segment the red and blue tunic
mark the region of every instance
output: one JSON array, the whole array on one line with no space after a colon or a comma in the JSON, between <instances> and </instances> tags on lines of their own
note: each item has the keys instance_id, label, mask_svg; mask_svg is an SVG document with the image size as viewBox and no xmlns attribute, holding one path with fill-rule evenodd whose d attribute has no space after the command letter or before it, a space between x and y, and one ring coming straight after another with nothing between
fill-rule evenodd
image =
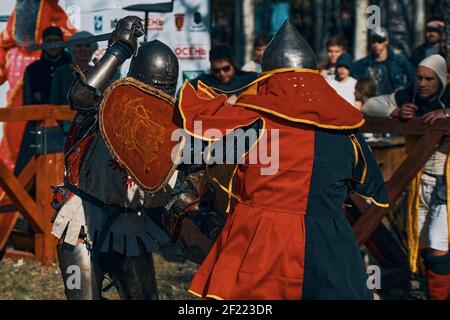
<instances>
[{"instance_id":1,"label":"red and blue tunic","mask_svg":"<svg viewBox=\"0 0 450 320\"><path fill-rule=\"evenodd\" d=\"M383 179L367 145L357 129L365 122L360 113L337 94L315 70L283 69L261 75L239 98L233 106L226 104L226 95L218 95L200 83L196 91L188 82L181 91L179 108L183 118L185 130L194 135L194 121L202 121L203 129L218 129L225 134L226 130L248 125L259 119L263 120L268 149L271 154L271 129L278 129L279 169L274 175L261 175L261 168L266 166L260 163L252 164L247 163L236 165L233 186L223 186L237 202L231 212L219 237L191 283L190 292L198 296L223 299L366 299L371 297L366 284L367 276L356 240L350 225L343 214L343 206L350 192L356 192L379 206L388 206ZM207 140L213 137L202 136Z\"/></svg>"}]
</instances>

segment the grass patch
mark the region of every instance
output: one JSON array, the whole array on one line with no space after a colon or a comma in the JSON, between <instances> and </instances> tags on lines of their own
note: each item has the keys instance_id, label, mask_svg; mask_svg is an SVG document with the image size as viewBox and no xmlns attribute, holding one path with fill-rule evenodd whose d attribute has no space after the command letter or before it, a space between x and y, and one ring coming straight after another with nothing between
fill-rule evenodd
<instances>
[{"instance_id":1,"label":"grass patch","mask_svg":"<svg viewBox=\"0 0 450 320\"><path fill-rule=\"evenodd\" d=\"M62 279L58 265L55 263L49 266L44 266L37 262L23 259L8 258L0 260L0 300L65 300L64 288ZM159 292L159 296L161 300L174 299L196 299L191 295L187 291L188 286L198 266L190 261L180 262L168 261L158 254L154 254ZM104 294L105 298L110 299L120 299L114 287Z\"/></svg>"}]
</instances>

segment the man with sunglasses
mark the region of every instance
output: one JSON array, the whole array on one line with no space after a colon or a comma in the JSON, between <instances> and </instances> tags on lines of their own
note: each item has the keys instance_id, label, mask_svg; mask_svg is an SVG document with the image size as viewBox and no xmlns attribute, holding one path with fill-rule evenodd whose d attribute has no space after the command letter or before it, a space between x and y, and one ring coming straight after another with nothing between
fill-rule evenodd
<instances>
[{"instance_id":1,"label":"man with sunglasses","mask_svg":"<svg viewBox=\"0 0 450 320\"><path fill-rule=\"evenodd\" d=\"M211 74L204 74L193 80L193 85L197 86L198 81L200 81L212 88L219 93L225 93L230 96L239 94L242 90L239 90L257 78L258 74L254 72L248 72L240 70L234 63L234 55L231 47L226 44L218 44L210 50Z\"/></svg>"},{"instance_id":2,"label":"man with sunglasses","mask_svg":"<svg viewBox=\"0 0 450 320\"><path fill-rule=\"evenodd\" d=\"M389 39L387 30L383 28L375 28L370 33L369 37L371 48L371 53L366 57L355 62L353 72L354 78L358 79L362 77L369 77L374 80L378 88L380 94L389 94L398 89L407 87L415 78L415 72L414 68L407 59L395 53L389 46Z\"/></svg>"}]
</instances>

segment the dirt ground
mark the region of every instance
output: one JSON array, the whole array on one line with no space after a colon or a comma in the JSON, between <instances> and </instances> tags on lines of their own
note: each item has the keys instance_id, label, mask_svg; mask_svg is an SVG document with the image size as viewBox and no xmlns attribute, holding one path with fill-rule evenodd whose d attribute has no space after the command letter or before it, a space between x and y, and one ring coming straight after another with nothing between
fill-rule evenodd
<instances>
[{"instance_id":1,"label":"dirt ground","mask_svg":"<svg viewBox=\"0 0 450 320\"><path fill-rule=\"evenodd\" d=\"M10 258L2 258L0 262L0 300L65 300L62 278L57 263L49 266L43 266L39 263L29 260ZM159 299L164 300L175 300L198 299L186 291L198 265L184 258L175 246L168 245L154 255L155 259L155 266L159 292ZM376 291L375 300L426 300L426 286L423 277L407 282L395 288ZM106 299L120 299L114 287L113 287L103 294ZM104 287L109 283L105 280Z\"/></svg>"},{"instance_id":2,"label":"dirt ground","mask_svg":"<svg viewBox=\"0 0 450 320\"><path fill-rule=\"evenodd\" d=\"M49 266L43 266L39 263L29 260L10 258L5 258L0 261L0 300L65 300L63 284L60 271L56 263ZM191 279L198 266L188 260L184 261L169 261L159 254L155 254L155 265L159 291L159 298L163 300L174 299L197 299L188 292L187 288ZM120 299L114 286L103 295L108 299Z\"/></svg>"},{"instance_id":3,"label":"dirt ground","mask_svg":"<svg viewBox=\"0 0 450 320\"><path fill-rule=\"evenodd\" d=\"M64 290L59 269L56 263L46 267L36 262L20 259L7 258L0 261L0 300L65 300ZM168 261L157 253L155 260L160 299L164 300L197 299L186 291L191 279L197 268L197 265L189 261L181 262L176 262ZM421 278L419 281L414 281L405 284L400 287L377 292L376 299L387 300L426 300L426 295L424 289L424 282ZM117 292L112 288L107 291L104 296L108 299L119 299Z\"/></svg>"}]
</instances>

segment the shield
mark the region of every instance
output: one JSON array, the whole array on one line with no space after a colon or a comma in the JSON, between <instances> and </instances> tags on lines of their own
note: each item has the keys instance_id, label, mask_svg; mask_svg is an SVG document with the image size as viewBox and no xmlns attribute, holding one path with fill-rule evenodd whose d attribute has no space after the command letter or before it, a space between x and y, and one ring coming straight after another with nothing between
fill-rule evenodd
<instances>
[{"instance_id":1,"label":"shield","mask_svg":"<svg viewBox=\"0 0 450 320\"><path fill-rule=\"evenodd\" d=\"M107 90L100 106L99 117L100 131L111 153L143 189L152 192L156 192L166 185L176 168L176 162L172 161L172 154L176 158L181 156L183 141L171 141L173 131L179 129L175 122L175 99L161 91L132 78L128 77L114 82Z\"/></svg>"}]
</instances>

